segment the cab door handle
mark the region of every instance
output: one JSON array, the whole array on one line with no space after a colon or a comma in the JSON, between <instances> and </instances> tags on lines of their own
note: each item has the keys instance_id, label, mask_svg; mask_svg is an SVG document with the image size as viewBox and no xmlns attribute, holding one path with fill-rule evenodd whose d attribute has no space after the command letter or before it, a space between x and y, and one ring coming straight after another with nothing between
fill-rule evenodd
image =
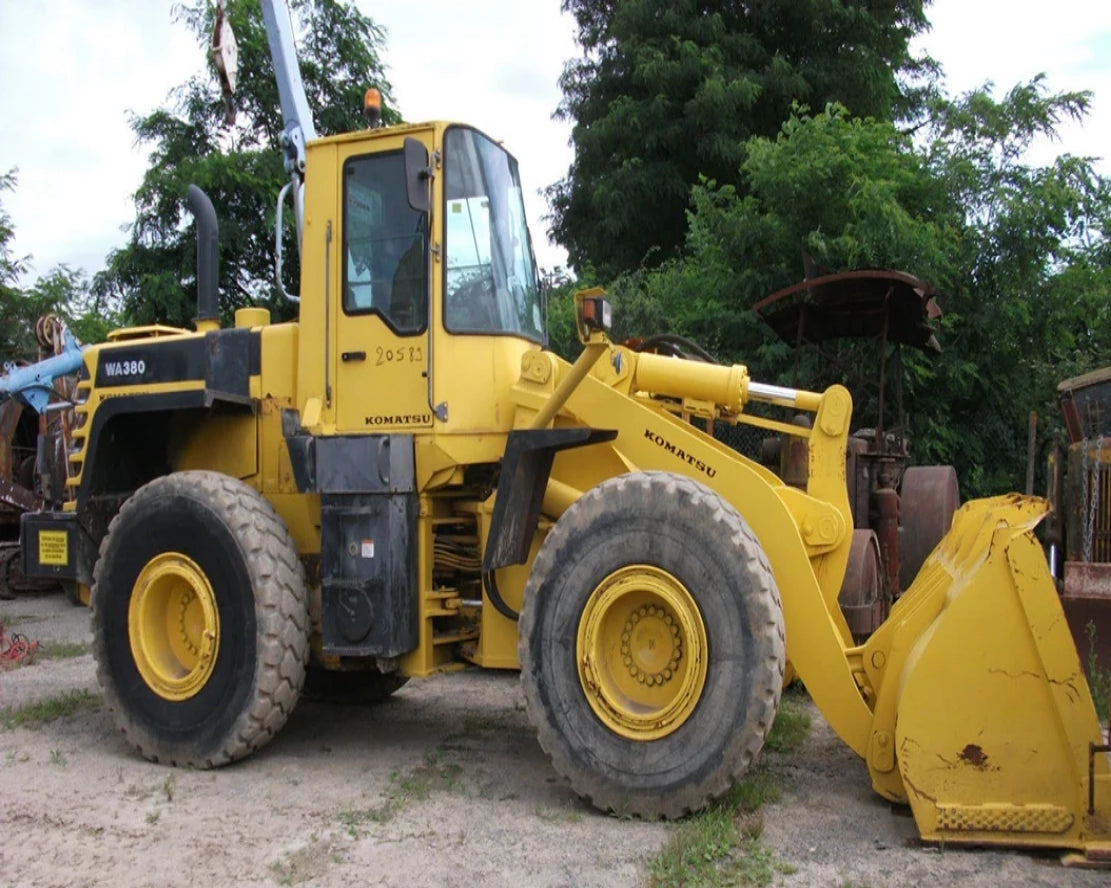
<instances>
[{"instance_id":1,"label":"cab door handle","mask_svg":"<svg viewBox=\"0 0 1111 888\"><path fill-rule=\"evenodd\" d=\"M359 361L364 361L367 355L365 351L346 351L341 354L342 361L346 362Z\"/></svg>"}]
</instances>

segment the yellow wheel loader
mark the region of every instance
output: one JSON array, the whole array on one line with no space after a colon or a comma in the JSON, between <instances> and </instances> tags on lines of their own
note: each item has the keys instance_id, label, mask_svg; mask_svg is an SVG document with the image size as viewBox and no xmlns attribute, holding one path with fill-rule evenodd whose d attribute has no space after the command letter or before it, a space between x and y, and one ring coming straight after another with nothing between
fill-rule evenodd
<instances>
[{"instance_id":1,"label":"yellow wheel loader","mask_svg":"<svg viewBox=\"0 0 1111 888\"><path fill-rule=\"evenodd\" d=\"M1099 859L1111 851L1111 775L1092 701L1033 527L1044 512L1040 501L1013 496L967 503L886 620L864 645L855 645L837 602L854 534L844 473L852 400L838 385L817 394L753 382L744 369L633 351L608 342L609 306L600 290L575 296L583 354L571 365L544 348L545 331L516 162L498 142L467 126L436 121L316 139L288 68L288 17L265 5L287 123L286 145L301 256L298 321L272 325L262 309L239 310L233 328L219 328L215 281L215 213L198 189L191 192L199 239L198 329L123 329L84 351L70 474L75 497L63 512L24 516L22 534L25 572L76 581L90 589L98 674L108 707L129 743L149 759L206 768L244 757L267 742L287 720L308 673L383 697L412 679L463 665L520 670L528 714L557 772L596 807L642 816L679 817L721 795L758 755L775 716L786 669L794 670L835 732L865 761L878 794L909 805L925 840L1061 848ZM706 435L705 423L744 422L805 440L809 456L804 490ZM755 402L813 414L809 427L745 410Z\"/></svg>"}]
</instances>

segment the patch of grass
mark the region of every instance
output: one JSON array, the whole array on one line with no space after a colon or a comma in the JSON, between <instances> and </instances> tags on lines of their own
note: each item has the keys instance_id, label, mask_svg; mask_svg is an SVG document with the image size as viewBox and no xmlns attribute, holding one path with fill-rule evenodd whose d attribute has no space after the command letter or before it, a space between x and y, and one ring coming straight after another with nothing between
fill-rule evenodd
<instances>
[{"instance_id":1,"label":"patch of grass","mask_svg":"<svg viewBox=\"0 0 1111 888\"><path fill-rule=\"evenodd\" d=\"M361 839L363 827L370 823L385 823L392 819L403 805L396 799L390 798L380 805L363 809L353 809L341 812L336 816L339 823L346 828L348 835L353 839Z\"/></svg>"},{"instance_id":2,"label":"patch of grass","mask_svg":"<svg viewBox=\"0 0 1111 888\"><path fill-rule=\"evenodd\" d=\"M1098 717L1101 722L1107 722L1109 714L1109 698L1111 698L1111 670L1101 669L1096 653L1096 627L1095 622L1090 620L1085 626L1085 633L1088 640L1087 669L1089 687Z\"/></svg>"},{"instance_id":3,"label":"patch of grass","mask_svg":"<svg viewBox=\"0 0 1111 888\"><path fill-rule=\"evenodd\" d=\"M798 750L809 735L811 723L809 714L806 710L804 704L807 698L805 690L797 682L783 693L773 726L765 745L771 752L788 753Z\"/></svg>"},{"instance_id":4,"label":"patch of grass","mask_svg":"<svg viewBox=\"0 0 1111 888\"><path fill-rule=\"evenodd\" d=\"M161 811L156 809L156 810L147 814L146 819L146 823L149 825L153 825L157 823L160 819Z\"/></svg>"},{"instance_id":5,"label":"patch of grass","mask_svg":"<svg viewBox=\"0 0 1111 888\"><path fill-rule=\"evenodd\" d=\"M91 645L85 642L73 642L45 641L40 643L35 657L41 659L52 660L76 658L91 652Z\"/></svg>"},{"instance_id":6,"label":"patch of grass","mask_svg":"<svg viewBox=\"0 0 1111 888\"><path fill-rule=\"evenodd\" d=\"M766 886L778 875L789 872L789 867L776 860L774 853L759 841L763 828L762 804L779 799L779 789L774 775L759 765L738 782L729 793L702 812L677 823L668 841L656 857L648 862L651 888L724 888L728 886Z\"/></svg>"},{"instance_id":7,"label":"patch of grass","mask_svg":"<svg viewBox=\"0 0 1111 888\"><path fill-rule=\"evenodd\" d=\"M19 728L35 728L58 719L72 716L82 711L98 710L102 704L102 697L87 690L71 690L48 698L16 707L6 706L0 709L0 730L13 730Z\"/></svg>"},{"instance_id":8,"label":"patch of grass","mask_svg":"<svg viewBox=\"0 0 1111 888\"><path fill-rule=\"evenodd\" d=\"M781 799L781 787L778 778L765 767L758 765L745 774L743 778L736 783L723 798L720 803L737 813L756 814L764 804L773 804Z\"/></svg>"},{"instance_id":9,"label":"patch of grass","mask_svg":"<svg viewBox=\"0 0 1111 888\"><path fill-rule=\"evenodd\" d=\"M65 767L67 763L67 758L62 750L58 749L53 749L50 754L50 763L60 767Z\"/></svg>"},{"instance_id":10,"label":"patch of grass","mask_svg":"<svg viewBox=\"0 0 1111 888\"><path fill-rule=\"evenodd\" d=\"M9 767L21 763L27 763L30 759L30 754L24 751L9 750L5 758L5 766Z\"/></svg>"},{"instance_id":11,"label":"patch of grass","mask_svg":"<svg viewBox=\"0 0 1111 888\"><path fill-rule=\"evenodd\" d=\"M439 754L435 752L426 755L424 763L414 769L400 781L401 790L407 797L423 800L428 798L433 791L456 793L463 791L462 777L463 767L457 763L441 762Z\"/></svg>"},{"instance_id":12,"label":"patch of grass","mask_svg":"<svg viewBox=\"0 0 1111 888\"><path fill-rule=\"evenodd\" d=\"M379 805L364 809L357 809L341 812L337 818L346 828L350 836L356 839L361 836L361 828L368 823L384 823L389 821L410 802L426 800L434 792L463 793L464 789L462 779L463 767L457 763L441 762L439 752L428 753L422 764L404 773L397 771L391 773L385 800Z\"/></svg>"},{"instance_id":13,"label":"patch of grass","mask_svg":"<svg viewBox=\"0 0 1111 888\"><path fill-rule=\"evenodd\" d=\"M724 888L728 886L767 886L780 874L789 874L793 869L779 860L759 839L763 829L762 806L779 800L781 796L780 778L763 764L757 764L720 799L704 811L677 823L664 847L648 864L651 888ZM766 748L782 754L800 749L810 732L810 717L805 708L806 691L789 689L783 696Z\"/></svg>"},{"instance_id":14,"label":"patch of grass","mask_svg":"<svg viewBox=\"0 0 1111 888\"><path fill-rule=\"evenodd\" d=\"M718 866L729 857L738 839L733 813L724 805L716 804L709 809L678 824L660 853L648 865L652 888L682 888L686 886L713 885Z\"/></svg>"}]
</instances>

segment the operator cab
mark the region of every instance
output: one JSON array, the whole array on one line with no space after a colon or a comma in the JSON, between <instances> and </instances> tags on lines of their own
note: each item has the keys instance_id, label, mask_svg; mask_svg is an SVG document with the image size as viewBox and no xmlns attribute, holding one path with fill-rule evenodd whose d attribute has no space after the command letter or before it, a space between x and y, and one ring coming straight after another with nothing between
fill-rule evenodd
<instances>
[{"instance_id":1,"label":"operator cab","mask_svg":"<svg viewBox=\"0 0 1111 888\"><path fill-rule=\"evenodd\" d=\"M453 125L445 132L443 157L443 261L444 328L451 333L510 333L540 342L544 337L536 274L516 161L500 146L476 130ZM416 174L406 170L403 150L350 157L344 164L344 274L343 307L346 314L378 313L394 332L407 337L425 332L428 317L429 215L411 205L405 184Z\"/></svg>"},{"instance_id":2,"label":"operator cab","mask_svg":"<svg viewBox=\"0 0 1111 888\"><path fill-rule=\"evenodd\" d=\"M319 184L305 189L305 228L302 293L319 293L322 279L331 295L300 306L305 348L301 368L321 366L311 347L315 330L330 343L325 377L303 374L298 402L323 392L325 409L341 432L430 429L437 419L456 430L508 428L512 415L507 392L520 374L522 354L547 340L517 161L498 143L471 127L449 122L379 128L317 140L308 146L307 180L316 183L335 181L338 187L330 196ZM474 397L475 390L501 393L494 399Z\"/></svg>"}]
</instances>

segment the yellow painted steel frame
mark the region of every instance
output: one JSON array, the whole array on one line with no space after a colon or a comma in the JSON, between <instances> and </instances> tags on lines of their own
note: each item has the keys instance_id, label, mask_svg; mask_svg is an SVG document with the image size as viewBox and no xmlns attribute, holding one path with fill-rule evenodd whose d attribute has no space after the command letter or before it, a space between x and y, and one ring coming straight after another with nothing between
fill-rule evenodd
<instances>
[{"instance_id":1,"label":"yellow painted steel frame","mask_svg":"<svg viewBox=\"0 0 1111 888\"><path fill-rule=\"evenodd\" d=\"M816 422L808 440L810 478L806 494L784 486L777 477L664 410L658 395L682 397L691 390L721 406L739 389L743 404L748 380L742 369L674 362L679 372L669 378L667 360L652 355L650 373L639 372L644 357L615 346L593 360L593 371L567 397L554 422L619 429L615 442L557 456L544 503L545 514L556 518L583 491L618 471L657 469L685 474L714 488L744 516L764 548L780 588L789 660L834 731L867 762L875 790L892 801L909 802L923 838L936 841L1042 846L1085 851L1090 859L1111 853L1111 780L1107 755L1088 751L1102 740L1090 694L1042 552L1031 532L1045 510L1040 501L1016 496L967 503L917 578L866 645L854 648L836 602L851 533L844 473L845 444L851 409L848 393L838 387L798 402L816 408ZM550 354L533 354L514 392L520 426L529 425L571 368Z\"/></svg>"},{"instance_id":2,"label":"yellow painted steel frame","mask_svg":"<svg viewBox=\"0 0 1111 888\"><path fill-rule=\"evenodd\" d=\"M809 440L811 476L807 493L789 488L774 474L667 412L637 385L639 361L650 364L653 388L668 387L667 365L674 366L679 388L722 403L744 400L748 379L744 370L642 355L612 345L568 399L556 422L619 429L615 442L558 455L554 463L545 510L573 500L574 494L620 472L655 469L679 473L700 481L720 493L747 521L765 549L781 592L787 632L787 655L832 727L862 757L867 747L871 715L844 652L852 637L836 602L851 543L851 522L844 471L851 397L838 385L819 396L804 393L802 404L818 412ZM519 407L518 425L529 425L560 380L571 373L570 366L550 353L534 353L526 357L527 371L512 393ZM535 364L547 361L550 373L538 373Z\"/></svg>"}]
</instances>

